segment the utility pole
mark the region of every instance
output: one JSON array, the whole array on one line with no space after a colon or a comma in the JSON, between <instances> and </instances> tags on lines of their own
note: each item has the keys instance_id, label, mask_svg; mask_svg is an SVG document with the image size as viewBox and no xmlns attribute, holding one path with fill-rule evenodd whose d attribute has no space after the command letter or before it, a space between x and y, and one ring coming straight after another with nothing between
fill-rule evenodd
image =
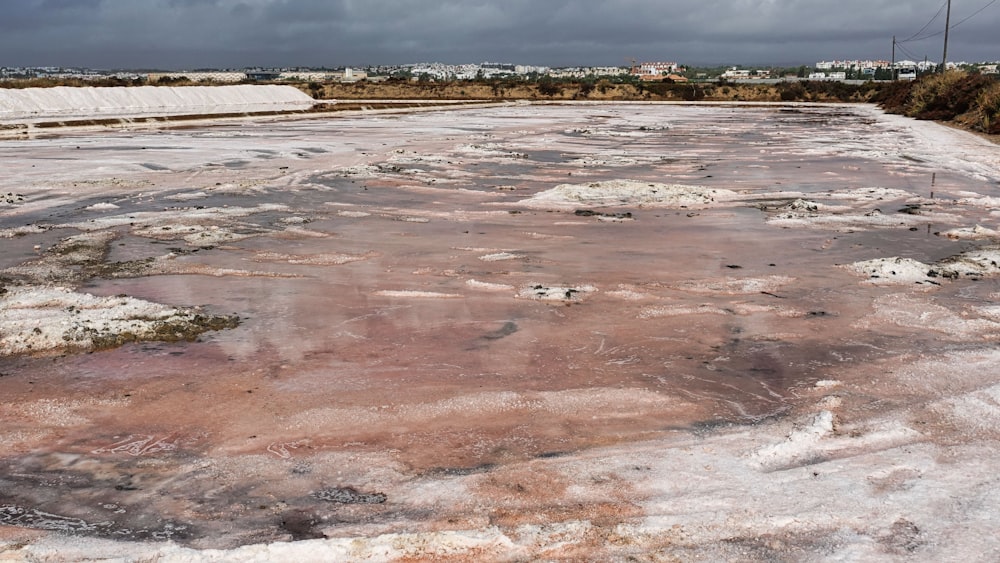
<instances>
[{"instance_id":1,"label":"utility pole","mask_svg":"<svg viewBox=\"0 0 1000 563\"><path fill-rule=\"evenodd\" d=\"M895 55L896 39L893 35L892 42L892 60L890 69L892 82L893 81L897 80L897 74L895 60Z\"/></svg>"},{"instance_id":2,"label":"utility pole","mask_svg":"<svg viewBox=\"0 0 1000 563\"><path fill-rule=\"evenodd\" d=\"M946 71L947 58L948 44L950 25L951 1L952 0L948 0L947 5L946 21L946 25L944 37L944 48L941 66L941 71L942 73Z\"/></svg>"}]
</instances>

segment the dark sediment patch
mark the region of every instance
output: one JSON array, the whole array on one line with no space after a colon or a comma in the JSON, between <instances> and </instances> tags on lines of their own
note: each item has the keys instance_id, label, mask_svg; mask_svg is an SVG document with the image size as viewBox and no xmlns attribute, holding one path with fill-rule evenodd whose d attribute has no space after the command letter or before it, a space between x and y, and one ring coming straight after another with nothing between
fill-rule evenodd
<instances>
[{"instance_id":1,"label":"dark sediment patch","mask_svg":"<svg viewBox=\"0 0 1000 563\"><path fill-rule=\"evenodd\" d=\"M334 487L314 492L311 496L324 501L340 504L381 504L386 502L387 496L383 493L378 492L370 493L363 493L352 487Z\"/></svg>"}]
</instances>

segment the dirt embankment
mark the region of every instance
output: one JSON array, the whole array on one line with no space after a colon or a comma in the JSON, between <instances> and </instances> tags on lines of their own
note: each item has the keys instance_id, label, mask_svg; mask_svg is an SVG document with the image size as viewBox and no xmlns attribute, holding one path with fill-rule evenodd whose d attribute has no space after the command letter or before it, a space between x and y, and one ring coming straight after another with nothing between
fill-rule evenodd
<instances>
[{"instance_id":1,"label":"dirt embankment","mask_svg":"<svg viewBox=\"0 0 1000 563\"><path fill-rule=\"evenodd\" d=\"M481 99L569 101L573 100L614 101L752 101L869 102L879 88L877 84L849 85L837 82L794 82L774 84L674 83L612 83L608 81L586 82L549 82L481 81L412 82L401 80L391 80L379 83L364 81L348 84L337 83L323 84L299 84L300 88L319 99L421 99L473 100Z\"/></svg>"},{"instance_id":2,"label":"dirt embankment","mask_svg":"<svg viewBox=\"0 0 1000 563\"><path fill-rule=\"evenodd\" d=\"M1000 135L1000 80L993 76L953 71L947 73L928 75L914 81L892 83L883 88L873 100L889 113L901 114L918 119L946 122L987 135Z\"/></svg>"}]
</instances>

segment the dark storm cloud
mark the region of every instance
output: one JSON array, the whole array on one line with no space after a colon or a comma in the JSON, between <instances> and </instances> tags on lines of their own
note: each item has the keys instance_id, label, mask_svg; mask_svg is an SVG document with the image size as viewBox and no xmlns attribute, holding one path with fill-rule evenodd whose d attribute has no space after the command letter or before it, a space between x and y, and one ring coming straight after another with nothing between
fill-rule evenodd
<instances>
[{"instance_id":1,"label":"dark storm cloud","mask_svg":"<svg viewBox=\"0 0 1000 563\"><path fill-rule=\"evenodd\" d=\"M73 65L97 67L177 68L267 66L327 66L430 61L453 62L501 61L549 65L601 64L620 65L631 59L666 59L695 64L724 63L804 64L828 58L889 58L893 34L903 39L922 28L941 8L944 0L843 0L835 3L824 0L621 0L614 2L596 0L317 0L18 0L5 2L0 19L0 65ZM951 60L1000 60L1000 1L953 29L949 53ZM897 55L940 60L942 48L941 35L923 41L904 43ZM987 4L989 0L954 2L952 23L959 22ZM928 33L940 33L944 26L943 15L928 28Z\"/></svg>"}]
</instances>

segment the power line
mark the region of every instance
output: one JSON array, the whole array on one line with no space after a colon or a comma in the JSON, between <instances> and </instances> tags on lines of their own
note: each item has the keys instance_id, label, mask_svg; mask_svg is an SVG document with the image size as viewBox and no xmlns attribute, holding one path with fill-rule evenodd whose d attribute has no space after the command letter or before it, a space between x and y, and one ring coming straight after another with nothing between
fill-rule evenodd
<instances>
[{"instance_id":1,"label":"power line","mask_svg":"<svg viewBox=\"0 0 1000 563\"><path fill-rule=\"evenodd\" d=\"M992 0L968 16L959 21L954 24L950 25L948 29L954 29L976 16L997 2L999 0ZM916 36L921 32L918 32L906 40L901 41L897 41L897 43L909 42L916 42L940 36L945 34L945 31L940 31L919 37ZM925 30L940 14L942 10L939 10L938 14L926 25L922 29L921 31Z\"/></svg>"},{"instance_id":2,"label":"power line","mask_svg":"<svg viewBox=\"0 0 1000 563\"><path fill-rule=\"evenodd\" d=\"M934 23L944 10L947 5L947 0L941 5L941 6L936 14L918 31L908 38L901 40L897 41L897 43L903 43L916 40L915 38L925 31L933 23Z\"/></svg>"},{"instance_id":3,"label":"power line","mask_svg":"<svg viewBox=\"0 0 1000 563\"><path fill-rule=\"evenodd\" d=\"M908 42L917 42L936 37L943 35L946 32L942 31L931 33L927 35L908 40ZM956 26L952 26L952 28L954 27Z\"/></svg>"},{"instance_id":4,"label":"power line","mask_svg":"<svg viewBox=\"0 0 1000 563\"><path fill-rule=\"evenodd\" d=\"M896 47L901 51L903 55L911 59L916 60L920 58L916 55L907 49L897 43Z\"/></svg>"},{"instance_id":5,"label":"power line","mask_svg":"<svg viewBox=\"0 0 1000 563\"><path fill-rule=\"evenodd\" d=\"M999 0L992 0L981 8L975 12L974 12L969 16L963 19L951 26L951 30L957 27L963 23L974 17L997 2Z\"/></svg>"}]
</instances>

